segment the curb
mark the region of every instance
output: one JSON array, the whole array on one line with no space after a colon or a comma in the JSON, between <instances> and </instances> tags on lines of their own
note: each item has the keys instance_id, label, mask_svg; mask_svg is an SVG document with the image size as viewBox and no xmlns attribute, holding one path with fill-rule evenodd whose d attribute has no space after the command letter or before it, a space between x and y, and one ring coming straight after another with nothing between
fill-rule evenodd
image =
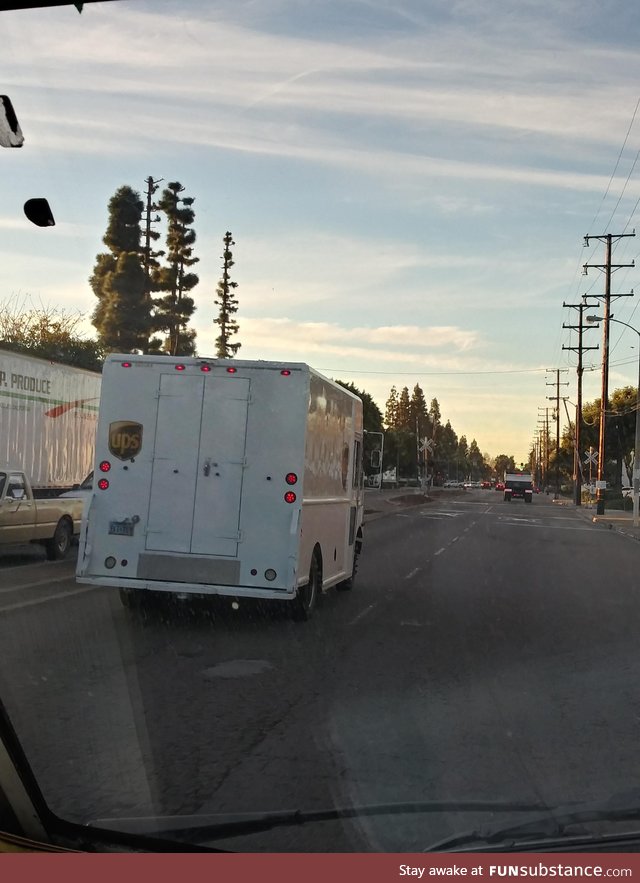
<instances>
[{"instance_id":1,"label":"curb","mask_svg":"<svg viewBox=\"0 0 640 883\"><path fill-rule=\"evenodd\" d=\"M619 527L608 521L606 514L604 516L592 515L587 511L577 507L573 508L579 517L595 526L605 530L612 530L619 534L640 543L640 533L636 534L623 527Z\"/></svg>"}]
</instances>

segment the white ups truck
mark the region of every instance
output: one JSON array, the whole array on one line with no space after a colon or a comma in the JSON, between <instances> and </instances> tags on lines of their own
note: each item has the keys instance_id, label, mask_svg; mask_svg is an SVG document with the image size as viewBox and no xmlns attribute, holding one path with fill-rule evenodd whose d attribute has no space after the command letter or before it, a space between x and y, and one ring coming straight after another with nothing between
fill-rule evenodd
<instances>
[{"instance_id":1,"label":"white ups truck","mask_svg":"<svg viewBox=\"0 0 640 883\"><path fill-rule=\"evenodd\" d=\"M104 364L97 437L93 490L81 536L77 570L78 582L118 588L124 606L133 607L151 597L148 592L229 596L234 603L244 598L287 600L296 619L307 619L320 593L333 587L351 589L363 538L362 403L359 398L305 364L111 354Z\"/></svg>"}]
</instances>

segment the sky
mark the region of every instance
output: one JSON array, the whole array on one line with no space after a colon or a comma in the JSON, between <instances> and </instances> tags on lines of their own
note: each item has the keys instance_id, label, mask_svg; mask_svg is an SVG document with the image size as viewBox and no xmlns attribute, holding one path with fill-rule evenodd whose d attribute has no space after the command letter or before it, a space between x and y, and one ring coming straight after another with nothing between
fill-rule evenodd
<instances>
[{"instance_id":1,"label":"sky","mask_svg":"<svg viewBox=\"0 0 640 883\"><path fill-rule=\"evenodd\" d=\"M640 68L640 8L624 1L522 0L213 0L207 2L120 0L86 5L81 15L72 7L0 13L2 91L11 97L25 137L24 148L0 151L0 296L3 302L39 305L81 314L87 334L96 301L88 282L106 226L108 200L123 183L143 193L146 177L181 182L194 201L198 284L193 322L199 355L215 355L215 294L226 230L232 231L241 358L301 361L370 393L383 411L391 386L421 386L428 401L437 397L444 420L490 455L506 453L525 461L541 416L552 407L558 367L570 413L576 401L576 354L577 334L561 326L576 323L578 311L562 306L605 291L603 272L582 265L604 262L604 243L583 237L633 232L640 202ZM610 389L637 383L640 338L620 324L612 329ZM22 214L25 199L46 195L57 222L50 230L33 227ZM584 398L588 401L600 395L600 351L585 352ZM640 329L639 295L615 300L614 317ZM614 263L629 264L640 256L640 236L614 240ZM613 292L629 293L637 283L636 268L621 267L613 274ZM600 330L586 333L588 345L600 344Z\"/></svg>"}]
</instances>

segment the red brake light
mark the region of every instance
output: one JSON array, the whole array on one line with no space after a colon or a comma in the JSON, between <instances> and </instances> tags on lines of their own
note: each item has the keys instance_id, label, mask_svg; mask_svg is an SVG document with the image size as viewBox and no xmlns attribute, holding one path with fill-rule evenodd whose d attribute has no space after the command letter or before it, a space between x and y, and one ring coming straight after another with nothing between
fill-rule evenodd
<instances>
[{"instance_id":1,"label":"red brake light","mask_svg":"<svg viewBox=\"0 0 640 883\"><path fill-rule=\"evenodd\" d=\"M293 491L289 491L284 494L284 500L288 503L290 504L295 502L297 498L296 499L296 495Z\"/></svg>"},{"instance_id":2,"label":"red brake light","mask_svg":"<svg viewBox=\"0 0 640 883\"><path fill-rule=\"evenodd\" d=\"M109 486L109 482L107 479L103 478L98 481L98 487L102 490L106 490Z\"/></svg>"},{"instance_id":3,"label":"red brake light","mask_svg":"<svg viewBox=\"0 0 640 883\"><path fill-rule=\"evenodd\" d=\"M99 465L99 468L101 472L106 472L110 471L111 467L111 466L110 462L105 460L106 461L102 461Z\"/></svg>"},{"instance_id":4,"label":"red brake light","mask_svg":"<svg viewBox=\"0 0 640 883\"><path fill-rule=\"evenodd\" d=\"M125 368L129 368L132 367L132 363L126 361L121 363L121 367Z\"/></svg>"},{"instance_id":5,"label":"red brake light","mask_svg":"<svg viewBox=\"0 0 640 883\"><path fill-rule=\"evenodd\" d=\"M228 367L226 370L227 372L232 374L237 373L237 368L233 367Z\"/></svg>"},{"instance_id":6,"label":"red brake light","mask_svg":"<svg viewBox=\"0 0 640 883\"><path fill-rule=\"evenodd\" d=\"M175 365L175 370L180 371L184 371L186 368L187 367L183 364L179 364Z\"/></svg>"},{"instance_id":7,"label":"red brake light","mask_svg":"<svg viewBox=\"0 0 640 883\"><path fill-rule=\"evenodd\" d=\"M200 366L200 370L203 372L210 372L211 370L211 366L207 364L204 364Z\"/></svg>"},{"instance_id":8,"label":"red brake light","mask_svg":"<svg viewBox=\"0 0 640 883\"><path fill-rule=\"evenodd\" d=\"M297 482L298 478L296 474L292 472L291 472L286 475L285 479L288 485L293 485Z\"/></svg>"},{"instance_id":9,"label":"red brake light","mask_svg":"<svg viewBox=\"0 0 640 883\"><path fill-rule=\"evenodd\" d=\"M284 369L280 372L282 376L290 376L291 372L289 369Z\"/></svg>"}]
</instances>

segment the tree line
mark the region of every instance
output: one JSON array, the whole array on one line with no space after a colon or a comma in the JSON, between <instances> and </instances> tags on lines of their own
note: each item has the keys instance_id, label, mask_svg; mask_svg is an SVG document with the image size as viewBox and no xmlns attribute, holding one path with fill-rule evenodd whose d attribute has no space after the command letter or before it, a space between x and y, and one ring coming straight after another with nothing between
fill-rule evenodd
<instances>
[{"instance_id":1,"label":"tree line","mask_svg":"<svg viewBox=\"0 0 640 883\"><path fill-rule=\"evenodd\" d=\"M428 478L440 483L447 479L480 480L503 475L505 471L515 471L516 464L512 455L501 454L494 458L481 451L475 438L469 443L465 435L458 436L449 420L443 421L438 399L434 397L428 406L422 388L416 383L411 394L406 386L398 392L396 385L391 387L385 406L384 416L370 394L352 384L341 384L362 398L364 427L367 432L365 439L365 470L368 475L377 474L380 469L378 452L383 448L382 469L387 472L394 471L398 479L411 479ZM425 439L430 443L430 449L420 450ZM519 464L524 468L527 464Z\"/></svg>"},{"instance_id":2,"label":"tree line","mask_svg":"<svg viewBox=\"0 0 640 883\"><path fill-rule=\"evenodd\" d=\"M169 182L156 201L151 200L159 188L152 178L147 178L148 188L146 207L139 193L126 185L121 186L109 201L107 227L103 240L109 251L98 254L89 283L98 302L92 314L92 322L97 332L99 345L106 351L151 353L187 356L196 354L196 331L189 325L196 308L192 292L200 281L193 268L200 260L193 252L196 240L194 198L184 195L185 188L179 181ZM236 244L228 230L223 238L222 275L217 288L217 295L219 335L216 341L217 356L224 358L235 354L240 347L240 342L231 343L231 337L239 331L234 316L237 311L236 282L232 281L230 271L234 264L231 247ZM153 248L162 235L151 226L161 221L161 214L166 219L165 249Z\"/></svg>"},{"instance_id":3,"label":"tree line","mask_svg":"<svg viewBox=\"0 0 640 883\"><path fill-rule=\"evenodd\" d=\"M605 452L604 477L613 489L631 485L635 448L635 432L637 405L637 389L631 385L617 389L610 395L605 424ZM546 444L548 455L548 483L553 486L557 465L562 484L570 485L574 477L574 444L575 418L568 421L561 436L559 456L555 454L555 439L548 438ZM600 397L583 405L582 413L580 458L583 482L589 482L589 467L585 463L586 455L590 448L598 452L600 425ZM537 458L539 472L547 468L546 458L533 450L532 455ZM595 466L591 476L595 481Z\"/></svg>"}]
</instances>

